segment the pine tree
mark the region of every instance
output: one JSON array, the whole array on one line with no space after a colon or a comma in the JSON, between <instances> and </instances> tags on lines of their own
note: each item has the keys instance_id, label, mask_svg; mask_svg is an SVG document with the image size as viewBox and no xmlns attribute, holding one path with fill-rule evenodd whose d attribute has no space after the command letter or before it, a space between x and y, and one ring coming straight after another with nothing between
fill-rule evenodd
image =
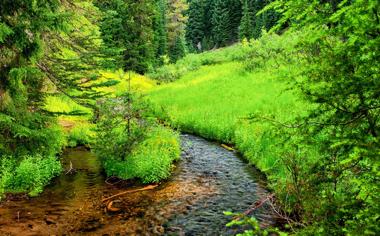
<instances>
[{"instance_id":1,"label":"pine tree","mask_svg":"<svg viewBox=\"0 0 380 236\"><path fill-rule=\"evenodd\" d=\"M195 51L202 51L202 49L206 46L202 43L206 35L205 13L206 7L206 1L204 0L194 0L189 3L189 9L187 14L188 16L188 21L186 27L186 39L191 49Z\"/></svg>"},{"instance_id":2,"label":"pine tree","mask_svg":"<svg viewBox=\"0 0 380 236\"><path fill-rule=\"evenodd\" d=\"M225 0L216 0L214 4L212 18L212 34L214 42L216 47L220 47L225 46L228 44L230 37L230 26L229 15L228 6Z\"/></svg>"},{"instance_id":3,"label":"pine tree","mask_svg":"<svg viewBox=\"0 0 380 236\"><path fill-rule=\"evenodd\" d=\"M269 4L273 0L267 0L269 1L263 0L254 0L252 4L254 6L252 7L254 16L253 18L254 32L254 38L259 38L263 29L268 30L272 28L277 22L279 15L273 10L272 9L261 13L262 14L258 14L265 6Z\"/></svg>"},{"instance_id":4,"label":"pine tree","mask_svg":"<svg viewBox=\"0 0 380 236\"><path fill-rule=\"evenodd\" d=\"M183 0L169 0L168 3L167 20L168 38L169 56L173 62L179 59L178 57L179 55L183 56L185 51L186 51L185 46L184 40L185 36L185 25L187 21L187 17L183 14L188 8L187 3Z\"/></svg>"},{"instance_id":5,"label":"pine tree","mask_svg":"<svg viewBox=\"0 0 380 236\"><path fill-rule=\"evenodd\" d=\"M124 56L124 70L133 70L139 73L145 73L152 67L154 58L153 41L154 34L153 30L153 26L152 17L154 15L154 11L153 4L152 0L143 0L139 1L131 0L127 1L126 17L124 23L124 34L126 34L126 38Z\"/></svg>"},{"instance_id":6,"label":"pine tree","mask_svg":"<svg viewBox=\"0 0 380 236\"><path fill-rule=\"evenodd\" d=\"M162 57L168 53L167 36L168 38L167 31L167 25L166 16L167 8L167 4L166 0L157 0L156 5L156 13L153 21L154 37L154 41L155 56L157 61L158 59L158 65L162 65Z\"/></svg>"},{"instance_id":7,"label":"pine tree","mask_svg":"<svg viewBox=\"0 0 380 236\"><path fill-rule=\"evenodd\" d=\"M43 0L37 1L26 0L22 1L2 1L0 11L0 155L1 159L4 155L11 155L15 157L19 157L23 155L32 155L38 153L47 157L55 154L60 147L59 143L57 129L54 129L54 121L45 114L43 110L44 95L43 90L45 78L43 73L36 65L43 54L44 40L43 36L53 31L59 31L63 30L62 24L66 17L59 12L60 2Z\"/></svg>"},{"instance_id":8,"label":"pine tree","mask_svg":"<svg viewBox=\"0 0 380 236\"><path fill-rule=\"evenodd\" d=\"M174 44L169 47L169 51L170 59L173 61L171 62L175 62L185 56L186 52L186 49L185 40L183 37L179 36L176 37Z\"/></svg>"},{"instance_id":9,"label":"pine tree","mask_svg":"<svg viewBox=\"0 0 380 236\"><path fill-rule=\"evenodd\" d=\"M235 42L239 40L239 27L241 22L242 14L242 4L241 0L228 0L227 2L228 6L228 10L229 18L228 23L229 21L229 34L230 36L229 41L230 43Z\"/></svg>"},{"instance_id":10,"label":"pine tree","mask_svg":"<svg viewBox=\"0 0 380 236\"><path fill-rule=\"evenodd\" d=\"M109 53L104 51L105 47L104 43L100 39L100 33L96 24L100 17L100 13L98 9L91 4L87 4L84 0L83 2L72 4L65 9L71 12L70 21L70 26L65 32L55 33L50 33L45 35L46 42L44 50L46 55L38 61L37 66L44 72L49 83L52 83L57 91L55 94L64 94L73 100L77 103L91 108L95 108L95 100L105 95L97 90L99 87L112 85L116 82L112 80L102 83L97 82L100 72L104 67L115 63L114 58L109 59ZM69 115L80 115L79 111L72 111Z\"/></svg>"},{"instance_id":11,"label":"pine tree","mask_svg":"<svg viewBox=\"0 0 380 236\"><path fill-rule=\"evenodd\" d=\"M243 14L240 25L239 30L239 37L241 40L244 39L249 39L253 38L253 29L254 31L253 22L253 16L248 1L250 0L244 0L243 3Z\"/></svg>"},{"instance_id":12,"label":"pine tree","mask_svg":"<svg viewBox=\"0 0 380 236\"><path fill-rule=\"evenodd\" d=\"M97 0L96 3L99 8L104 12L105 16L101 25L102 36L106 43L108 43L116 48L122 47L123 64L124 70L132 70L141 73L145 73L153 66L155 53L154 44L153 18L155 14L155 4L154 0L143 0L139 1L129 0L110 0L112 1Z\"/></svg>"},{"instance_id":13,"label":"pine tree","mask_svg":"<svg viewBox=\"0 0 380 236\"><path fill-rule=\"evenodd\" d=\"M124 22L125 12L126 6L124 0L110 0L112 1L95 0L94 3L102 12L102 18L99 22L99 26L101 33L101 37L105 46L104 51L108 56L108 57L114 59L106 67L114 69L118 68L123 67L123 52L125 49L125 42L124 25L123 27Z\"/></svg>"}]
</instances>

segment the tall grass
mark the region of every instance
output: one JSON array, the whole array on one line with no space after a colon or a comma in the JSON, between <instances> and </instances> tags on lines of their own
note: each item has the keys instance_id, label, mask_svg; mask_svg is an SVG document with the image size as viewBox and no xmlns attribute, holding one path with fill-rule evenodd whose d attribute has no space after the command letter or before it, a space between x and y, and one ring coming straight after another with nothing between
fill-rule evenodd
<instances>
[{"instance_id":1,"label":"tall grass","mask_svg":"<svg viewBox=\"0 0 380 236\"><path fill-rule=\"evenodd\" d=\"M202 66L197 70L187 69L185 73L175 82L163 85L152 91L149 97L159 117L170 122L172 126L177 127L184 131L198 134L204 137L228 143L235 144L248 160L271 177L286 180L286 171L280 157L284 150L280 147L281 137L276 136L276 127L267 122L252 122L249 118L253 114L265 117L271 117L282 122L292 121L298 115L304 113L309 105L302 102L288 89L288 85L281 75L286 72L279 73L279 68L274 72L273 68L259 67L248 69L249 65L242 60L236 60L233 56L220 58L225 55L222 50L199 55L193 55L189 58L185 58L184 61L192 60L199 61L204 57L221 62L215 64ZM244 52L246 59L255 48L247 48L243 45L236 45L230 48L225 49L228 55L233 55L235 51L239 58L243 58L242 52ZM296 73L296 66L288 66L286 73ZM267 63L275 64L272 60Z\"/></svg>"}]
</instances>

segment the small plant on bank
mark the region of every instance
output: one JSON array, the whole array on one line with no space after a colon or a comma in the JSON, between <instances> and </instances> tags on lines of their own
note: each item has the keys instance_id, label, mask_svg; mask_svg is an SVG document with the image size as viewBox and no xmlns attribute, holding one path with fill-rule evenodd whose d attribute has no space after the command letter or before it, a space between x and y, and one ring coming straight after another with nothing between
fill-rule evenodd
<instances>
[{"instance_id":1,"label":"small plant on bank","mask_svg":"<svg viewBox=\"0 0 380 236\"><path fill-rule=\"evenodd\" d=\"M150 115L150 110L146 102L139 96L128 92L124 96L112 99L103 100L99 102L97 135L95 143L95 152L100 157L103 166L108 176L116 176L123 179L139 179L144 183L158 182L163 179L169 177L172 166L172 162L179 158L180 150L178 139L178 134L167 128L159 126Z\"/></svg>"},{"instance_id":2,"label":"small plant on bank","mask_svg":"<svg viewBox=\"0 0 380 236\"><path fill-rule=\"evenodd\" d=\"M265 229L261 228L259 223L257 219L253 217L249 217L243 214L228 212L224 212L225 215L233 218L226 226L228 227L241 226L249 227L242 233L237 234L237 236L263 236L274 235L285 236L289 234L282 232L276 228L267 228Z\"/></svg>"},{"instance_id":3,"label":"small plant on bank","mask_svg":"<svg viewBox=\"0 0 380 236\"><path fill-rule=\"evenodd\" d=\"M143 140L146 134L148 128L152 122L145 114L146 110L146 105L141 102L142 101L137 102L140 98L136 95L128 93L123 96L116 98L105 99L98 102L99 106L97 117L97 137L95 147L96 152L103 160L104 156L108 159L125 160L126 155L131 152L131 151L135 145Z\"/></svg>"},{"instance_id":4,"label":"small plant on bank","mask_svg":"<svg viewBox=\"0 0 380 236\"><path fill-rule=\"evenodd\" d=\"M31 196L36 196L43 191L43 187L48 184L51 179L56 176L59 175L62 169L61 165L58 159L54 156L48 157L44 157L38 156L26 156L19 162L7 156L0 157L0 200L4 193L27 193Z\"/></svg>"}]
</instances>

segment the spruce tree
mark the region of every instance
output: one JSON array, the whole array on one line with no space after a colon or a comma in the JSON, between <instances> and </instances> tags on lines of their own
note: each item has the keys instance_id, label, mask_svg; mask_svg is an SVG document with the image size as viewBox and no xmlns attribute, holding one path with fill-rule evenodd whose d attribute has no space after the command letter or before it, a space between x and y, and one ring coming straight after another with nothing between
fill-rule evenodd
<instances>
[{"instance_id":1,"label":"spruce tree","mask_svg":"<svg viewBox=\"0 0 380 236\"><path fill-rule=\"evenodd\" d=\"M132 70L141 73L145 73L153 66L155 53L154 44L153 18L155 14L155 4L154 0L143 0L139 1L129 0L110 0L112 1L97 0L96 4L104 13L104 17L101 25L102 37L106 43L117 48L122 47L123 66L125 70Z\"/></svg>"},{"instance_id":2,"label":"spruce tree","mask_svg":"<svg viewBox=\"0 0 380 236\"><path fill-rule=\"evenodd\" d=\"M44 40L43 36L53 31L61 31L66 17L59 12L60 2L43 0L38 1L26 0L21 1L2 1L0 9L0 157L7 155L18 157L25 155L41 154L47 157L56 154L60 146L57 129L54 129L54 120L48 117L43 110L44 95L43 90L45 78L43 72L37 67L37 63L43 54Z\"/></svg>"},{"instance_id":3,"label":"spruce tree","mask_svg":"<svg viewBox=\"0 0 380 236\"><path fill-rule=\"evenodd\" d=\"M225 46L228 44L230 37L230 26L228 4L223 0L216 0L214 4L212 18L212 34L214 42L216 47L220 47Z\"/></svg>"},{"instance_id":4,"label":"spruce tree","mask_svg":"<svg viewBox=\"0 0 380 236\"><path fill-rule=\"evenodd\" d=\"M229 25L229 36L230 34L229 41L230 43L235 42L239 40L239 27L241 22L242 14L242 4L241 0L228 0L227 3L228 7L229 21L228 19Z\"/></svg>"},{"instance_id":5,"label":"spruce tree","mask_svg":"<svg viewBox=\"0 0 380 236\"><path fill-rule=\"evenodd\" d=\"M186 39L191 49L195 51L202 51L205 45L202 45L202 42L206 36L205 12L206 8L206 1L204 0L194 0L189 3L189 9L187 14L188 16L188 21L186 27Z\"/></svg>"},{"instance_id":6,"label":"spruce tree","mask_svg":"<svg viewBox=\"0 0 380 236\"><path fill-rule=\"evenodd\" d=\"M187 16L184 15L185 11L189 8L185 0L169 0L168 3L167 20L168 38L169 56L172 62L174 62L179 59L179 55L183 56L186 50L185 46L186 47L184 39L185 37L185 25L187 21Z\"/></svg>"},{"instance_id":7,"label":"spruce tree","mask_svg":"<svg viewBox=\"0 0 380 236\"><path fill-rule=\"evenodd\" d=\"M125 2L127 3L126 15L124 21L124 34L126 34L126 38L124 56L124 69L136 71L138 73L145 73L152 67L154 58L153 41L154 35L152 17L154 14L154 6L152 0L143 0L139 1L129 0Z\"/></svg>"},{"instance_id":8,"label":"spruce tree","mask_svg":"<svg viewBox=\"0 0 380 236\"><path fill-rule=\"evenodd\" d=\"M175 62L185 56L186 52L186 50L185 39L181 36L177 36L173 45L170 45L169 49L169 53L171 61L174 62Z\"/></svg>"},{"instance_id":9,"label":"spruce tree","mask_svg":"<svg viewBox=\"0 0 380 236\"><path fill-rule=\"evenodd\" d=\"M160 66L163 62L162 61L162 57L168 53L167 36L168 38L167 31L167 25L166 16L167 8L167 4L166 0L158 0L156 1L155 12L156 10L155 15L153 22L154 36L153 44L154 43L155 54L156 60Z\"/></svg>"},{"instance_id":10,"label":"spruce tree","mask_svg":"<svg viewBox=\"0 0 380 236\"><path fill-rule=\"evenodd\" d=\"M244 39L249 39L253 38L253 29L254 31L253 22L253 17L252 12L249 5L249 0L244 0L243 3L243 14L240 25L239 30L239 37L241 40Z\"/></svg>"}]
</instances>

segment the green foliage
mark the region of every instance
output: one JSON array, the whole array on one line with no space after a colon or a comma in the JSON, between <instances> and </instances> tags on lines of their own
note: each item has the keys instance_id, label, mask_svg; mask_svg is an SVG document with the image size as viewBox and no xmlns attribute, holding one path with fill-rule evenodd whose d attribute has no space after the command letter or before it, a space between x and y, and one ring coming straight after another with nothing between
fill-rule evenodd
<instances>
[{"instance_id":1,"label":"green foliage","mask_svg":"<svg viewBox=\"0 0 380 236\"><path fill-rule=\"evenodd\" d=\"M229 42L230 37L229 12L229 5L227 1L223 0L216 0L215 3L213 11L212 22L213 27L212 29L214 44L215 42L216 47L221 47L226 46Z\"/></svg>"},{"instance_id":2,"label":"green foliage","mask_svg":"<svg viewBox=\"0 0 380 236\"><path fill-rule=\"evenodd\" d=\"M13 164L8 169L17 173L10 177L14 184L4 182L3 191L8 192L28 192L33 195L41 191L43 186L54 176L58 174L56 166L60 166L59 162L53 162L53 157L59 153L62 147L67 144L61 128L57 126L55 116L66 112L78 115L78 111L73 109L79 107L80 112L89 110L79 106L55 107L63 104L59 95L54 99L52 94L65 94L65 98L75 98L77 103L88 105L97 95L90 85L82 86L87 82L96 78L96 68L102 60L100 51L101 43L98 38L99 32L94 24L98 13L90 1L73 2L49 1L3 1L0 11L0 157L9 159Z\"/></svg>"},{"instance_id":3,"label":"green foliage","mask_svg":"<svg viewBox=\"0 0 380 236\"><path fill-rule=\"evenodd\" d=\"M185 37L185 25L187 21L187 17L184 14L188 7L186 0L167 0L168 4L168 8L166 17L167 21L168 39L168 55L173 63L184 56L186 52Z\"/></svg>"},{"instance_id":4,"label":"green foliage","mask_svg":"<svg viewBox=\"0 0 380 236\"><path fill-rule=\"evenodd\" d=\"M249 39L254 38L259 38L263 29L268 31L276 24L279 14L273 10L269 10L262 12L263 8L272 1L260 0L191 0L189 3L189 9L187 13L189 19L186 28L186 39L190 47L190 51L199 52L229 45L245 38Z\"/></svg>"},{"instance_id":5,"label":"green foliage","mask_svg":"<svg viewBox=\"0 0 380 236\"><path fill-rule=\"evenodd\" d=\"M143 183L157 182L168 177L172 168L171 163L178 158L180 153L178 139L178 135L170 130L156 125L153 119L149 118L149 111L143 101L139 97L128 94L124 97L120 97L110 100L103 100L100 108L97 134L95 146L95 152L100 158L108 176L116 176L125 179L139 178Z\"/></svg>"},{"instance_id":6,"label":"green foliage","mask_svg":"<svg viewBox=\"0 0 380 236\"><path fill-rule=\"evenodd\" d=\"M342 22L342 31L332 27L330 33L326 27L307 28L300 31L291 31L281 36L264 33L262 38L226 50L243 51L243 63L230 63L222 60L222 64L199 67L196 72L189 69L183 70L180 74L181 79L171 84L165 85L151 93L150 97L159 116L166 119L174 126L206 137L236 144L245 157L267 174L269 181L285 211L308 227L297 230L300 234L341 235L376 234L379 230L376 222L378 218L378 162L376 158L379 152L378 138L379 116L377 85L378 72L373 65L378 61L378 55L373 47L378 41L378 37L372 38L372 28L362 31L358 28L345 26ZM372 14L364 5L358 6L354 4L343 8L335 14L354 14L347 19L349 25L365 13ZM207 58L210 54L202 54L197 57L192 56L194 62L200 62L202 58ZM358 30L356 35L340 40L348 35L348 29L353 34ZM333 14L329 19L334 21L337 16ZM214 56L224 54L219 52L212 52Z\"/></svg>"},{"instance_id":7,"label":"green foliage","mask_svg":"<svg viewBox=\"0 0 380 236\"><path fill-rule=\"evenodd\" d=\"M241 40L245 39L249 39L253 38L253 29L254 31L253 22L253 14L250 9L248 4L248 0L244 0L243 3L243 14L239 28L239 36Z\"/></svg>"},{"instance_id":8,"label":"green foliage","mask_svg":"<svg viewBox=\"0 0 380 236\"><path fill-rule=\"evenodd\" d=\"M375 65L379 64L380 56L377 49L380 44L379 29L379 19L380 3L376 1L334 1L322 4L318 1L301 1L276 1L271 5L283 13L280 24L290 24L293 31L301 30L305 32L303 39L296 44L294 51L301 51L302 62L298 76L292 78L293 86L306 101L315 105L308 115L299 118L300 127L291 136L297 135L300 139L288 146L289 153L303 153L307 159L310 146L318 148L318 161L306 169L295 163L293 170L297 168L306 173L299 200L303 202L303 218L310 226L305 232L315 231L324 234L374 235L380 231L378 224L379 214L379 198L378 177L380 172L378 163L380 123L378 118L380 114L379 101L379 70Z\"/></svg>"},{"instance_id":9,"label":"green foliage","mask_svg":"<svg viewBox=\"0 0 380 236\"><path fill-rule=\"evenodd\" d=\"M166 20L167 9L168 8L166 0L157 0L156 3L156 11L155 16L153 20L154 38L154 44L155 44L154 48L156 48L155 57L157 61L158 58L158 62L155 63L159 65L165 64L164 63L162 56L163 58L166 54L167 56L168 44L167 19Z\"/></svg>"},{"instance_id":10,"label":"green foliage","mask_svg":"<svg viewBox=\"0 0 380 236\"><path fill-rule=\"evenodd\" d=\"M206 28L206 24L205 20L206 18L206 1L204 0L196 0L194 1L190 1L189 6L188 12L187 13L188 17L188 21L186 25L186 39L189 44L190 44L190 48L194 49L194 51L199 51L200 53L203 49L205 45L202 45L202 41L205 37Z\"/></svg>"},{"instance_id":11,"label":"green foliage","mask_svg":"<svg viewBox=\"0 0 380 236\"><path fill-rule=\"evenodd\" d=\"M93 124L77 122L75 126L71 129L68 132L67 138L68 140L68 146L70 147L74 147L82 145L89 146L94 143L94 139L96 138L95 128Z\"/></svg>"},{"instance_id":12,"label":"green foliage","mask_svg":"<svg viewBox=\"0 0 380 236\"><path fill-rule=\"evenodd\" d=\"M154 44L153 17L155 14L155 5L153 0L133 1L134 0L123 1L119 0L105 1L97 0L96 5L104 12L104 16L101 25L102 36L106 44L115 51L122 51L123 61L123 68L126 70L132 70L138 73L145 73L153 66L155 49L153 48Z\"/></svg>"},{"instance_id":13,"label":"green foliage","mask_svg":"<svg viewBox=\"0 0 380 236\"><path fill-rule=\"evenodd\" d=\"M78 104L69 97L63 94L51 94L47 96L46 95L44 107L46 111L50 112L56 115L64 115L71 116L69 115L76 116L74 115L80 116L86 118L91 118L92 116L92 109L82 106Z\"/></svg>"},{"instance_id":14,"label":"green foliage","mask_svg":"<svg viewBox=\"0 0 380 236\"><path fill-rule=\"evenodd\" d=\"M95 146L95 151L102 160L109 159L124 160L127 155L134 147L136 145L144 139L148 128L151 124L150 120L146 118L147 107L138 96L129 93L124 96L110 99L106 99L99 101L99 110L97 116L97 136Z\"/></svg>"},{"instance_id":15,"label":"green foliage","mask_svg":"<svg viewBox=\"0 0 380 236\"><path fill-rule=\"evenodd\" d=\"M147 135L144 140L137 144L125 158L125 160L119 160L108 158L104 162L104 167L108 176L117 176L123 179L132 179L136 178L140 180L144 183L156 183L169 177L173 168L173 161L178 160L180 153L179 139L178 134L167 128L157 126L149 129Z\"/></svg>"},{"instance_id":16,"label":"green foliage","mask_svg":"<svg viewBox=\"0 0 380 236\"><path fill-rule=\"evenodd\" d=\"M282 232L278 229L274 228L261 229L260 225L257 219L253 217L249 217L243 214L239 214L230 212L225 212L223 213L227 216L233 217L233 220L226 225L228 227L239 226L243 225L244 226L249 226L250 228L251 229L247 229L242 233L237 234L237 236L253 236L251 235L260 236L265 236L272 235L285 236L289 234Z\"/></svg>"},{"instance_id":17,"label":"green foliage","mask_svg":"<svg viewBox=\"0 0 380 236\"><path fill-rule=\"evenodd\" d=\"M7 156L3 156L0 160L0 196L5 193L27 193L31 196L35 196L42 192L44 186L47 185L50 180L61 172L61 165L57 158L53 157L29 156L23 157L18 164L12 157Z\"/></svg>"},{"instance_id":18,"label":"green foliage","mask_svg":"<svg viewBox=\"0 0 380 236\"><path fill-rule=\"evenodd\" d=\"M186 47L184 38L180 37L176 37L174 44L169 47L169 55L172 62L175 62L180 59L184 57L186 53Z\"/></svg>"},{"instance_id":19,"label":"green foliage","mask_svg":"<svg viewBox=\"0 0 380 236\"><path fill-rule=\"evenodd\" d=\"M248 49L250 48L237 46L232 46L222 50L218 50L210 52L206 52L201 55L193 54L189 54L175 63L176 64L168 64L156 69L156 71L148 75L151 78L163 82L174 81L178 79L183 75L188 72L194 71L201 68L201 66L206 65L210 65L219 64L224 62L235 61L242 61L247 58L246 54Z\"/></svg>"}]
</instances>

